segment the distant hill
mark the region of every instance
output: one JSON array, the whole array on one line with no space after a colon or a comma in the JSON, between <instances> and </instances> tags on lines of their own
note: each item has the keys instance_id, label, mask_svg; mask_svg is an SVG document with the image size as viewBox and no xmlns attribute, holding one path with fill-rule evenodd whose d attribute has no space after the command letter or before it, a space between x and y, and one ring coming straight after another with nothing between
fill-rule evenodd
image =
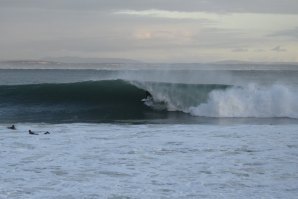
<instances>
[{"instance_id":1,"label":"distant hill","mask_svg":"<svg viewBox=\"0 0 298 199\"><path fill-rule=\"evenodd\" d=\"M60 57L56 58L51 58L20 60L12 60L0 61L0 69L70 69L68 68L77 69L118 69L127 67L132 65L136 65L140 66L145 63L134 60L129 59L113 58L89 58L69 57Z\"/></svg>"},{"instance_id":2,"label":"distant hill","mask_svg":"<svg viewBox=\"0 0 298 199\"><path fill-rule=\"evenodd\" d=\"M129 59L113 58L89 58L67 57L61 57L59 58L45 58L41 60L16 60L0 61L0 69L102 69L106 70L113 69L121 70L130 69L151 69L182 70L298 70L298 63L292 62L251 62L232 60L215 62L203 63L147 63L141 62L134 60Z\"/></svg>"},{"instance_id":3,"label":"distant hill","mask_svg":"<svg viewBox=\"0 0 298 199\"><path fill-rule=\"evenodd\" d=\"M46 57L41 60L45 60L53 62L71 63L142 63L139 61L130 59L116 58L90 58L72 57Z\"/></svg>"},{"instance_id":4,"label":"distant hill","mask_svg":"<svg viewBox=\"0 0 298 199\"><path fill-rule=\"evenodd\" d=\"M225 60L221 61L211 62L212 64L227 65L235 65L240 64L244 65L246 64L263 65L284 65L282 64L287 65L298 65L298 63L296 62L260 62L248 61L232 60Z\"/></svg>"},{"instance_id":5,"label":"distant hill","mask_svg":"<svg viewBox=\"0 0 298 199\"><path fill-rule=\"evenodd\" d=\"M6 61L0 61L0 63L4 64L21 65L58 65L61 63L52 61L38 60L8 60Z\"/></svg>"}]
</instances>

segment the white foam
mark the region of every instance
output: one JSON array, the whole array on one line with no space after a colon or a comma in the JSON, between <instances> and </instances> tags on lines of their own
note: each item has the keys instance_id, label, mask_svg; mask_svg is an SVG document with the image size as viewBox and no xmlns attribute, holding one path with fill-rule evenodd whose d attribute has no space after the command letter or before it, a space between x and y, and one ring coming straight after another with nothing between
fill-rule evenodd
<instances>
[{"instance_id":1,"label":"white foam","mask_svg":"<svg viewBox=\"0 0 298 199\"><path fill-rule=\"evenodd\" d=\"M222 117L281 117L298 118L298 89L287 85L283 85L277 84L267 87L261 86L255 84L251 84L246 87L233 87L226 90L215 90L210 93L207 103L203 103L196 107L191 107L186 111L190 113L195 116Z\"/></svg>"},{"instance_id":2,"label":"white foam","mask_svg":"<svg viewBox=\"0 0 298 199\"><path fill-rule=\"evenodd\" d=\"M298 193L297 186L298 175L297 165L298 140L297 125L234 125L230 126L204 125L122 125L100 124L61 124L57 125L43 124L16 124L17 130L13 131L7 129L6 125L0 124L0 131L0 169L0 199L21 198L39 199L45 198L174 198L263 198L296 198ZM40 134L38 135L28 135L28 128ZM51 131L50 135L43 135L44 131Z\"/></svg>"}]
</instances>

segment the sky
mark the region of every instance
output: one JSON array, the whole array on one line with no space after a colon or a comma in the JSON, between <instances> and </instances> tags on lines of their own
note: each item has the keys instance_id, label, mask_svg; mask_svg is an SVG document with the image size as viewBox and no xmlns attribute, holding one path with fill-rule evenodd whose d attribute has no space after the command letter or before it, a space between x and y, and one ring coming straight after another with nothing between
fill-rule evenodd
<instances>
[{"instance_id":1,"label":"sky","mask_svg":"<svg viewBox=\"0 0 298 199\"><path fill-rule=\"evenodd\" d=\"M271 62L298 62L298 0L292 0L144 0L0 0L0 60L23 59L41 59L47 57L62 57L66 56L88 58L123 58L149 62L205 62L227 60L258 61Z\"/></svg>"}]
</instances>

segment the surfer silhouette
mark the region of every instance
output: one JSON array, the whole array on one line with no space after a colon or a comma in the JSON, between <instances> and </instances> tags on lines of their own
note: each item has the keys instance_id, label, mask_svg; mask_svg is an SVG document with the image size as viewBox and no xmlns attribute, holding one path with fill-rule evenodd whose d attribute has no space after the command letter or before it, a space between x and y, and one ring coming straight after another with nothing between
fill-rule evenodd
<instances>
[{"instance_id":1,"label":"surfer silhouette","mask_svg":"<svg viewBox=\"0 0 298 199\"><path fill-rule=\"evenodd\" d=\"M7 127L7 128L12 130L16 130L16 129L15 125L11 125L13 126Z\"/></svg>"},{"instance_id":2,"label":"surfer silhouette","mask_svg":"<svg viewBox=\"0 0 298 199\"><path fill-rule=\"evenodd\" d=\"M145 98L147 99L151 98L152 100L152 96L150 92L146 91L145 94Z\"/></svg>"},{"instance_id":3,"label":"surfer silhouette","mask_svg":"<svg viewBox=\"0 0 298 199\"><path fill-rule=\"evenodd\" d=\"M28 131L30 135L37 135L39 134L34 132L30 130Z\"/></svg>"},{"instance_id":4,"label":"surfer silhouette","mask_svg":"<svg viewBox=\"0 0 298 199\"><path fill-rule=\"evenodd\" d=\"M43 134L51 134L49 133L51 132L47 131Z\"/></svg>"},{"instance_id":5,"label":"surfer silhouette","mask_svg":"<svg viewBox=\"0 0 298 199\"><path fill-rule=\"evenodd\" d=\"M150 106L153 104L153 98L150 92L146 91L145 94L145 98L140 101L143 101L145 105Z\"/></svg>"}]
</instances>

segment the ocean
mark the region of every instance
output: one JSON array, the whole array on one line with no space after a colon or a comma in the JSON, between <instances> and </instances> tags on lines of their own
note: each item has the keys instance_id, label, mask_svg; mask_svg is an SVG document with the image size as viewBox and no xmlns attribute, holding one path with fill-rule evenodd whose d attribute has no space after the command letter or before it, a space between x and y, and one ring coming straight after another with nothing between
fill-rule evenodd
<instances>
[{"instance_id":1,"label":"ocean","mask_svg":"<svg viewBox=\"0 0 298 199\"><path fill-rule=\"evenodd\" d=\"M298 191L298 69L255 67L224 68L210 69L206 67L174 67L160 65L160 66L137 68L127 66L111 68L105 67L95 69L73 68L56 69L52 68L37 69L28 67L0 70L0 198L235 198L297 198ZM39 135L28 135L29 128ZM13 124L17 130L6 129ZM47 130L51 134L44 134Z\"/></svg>"}]
</instances>

